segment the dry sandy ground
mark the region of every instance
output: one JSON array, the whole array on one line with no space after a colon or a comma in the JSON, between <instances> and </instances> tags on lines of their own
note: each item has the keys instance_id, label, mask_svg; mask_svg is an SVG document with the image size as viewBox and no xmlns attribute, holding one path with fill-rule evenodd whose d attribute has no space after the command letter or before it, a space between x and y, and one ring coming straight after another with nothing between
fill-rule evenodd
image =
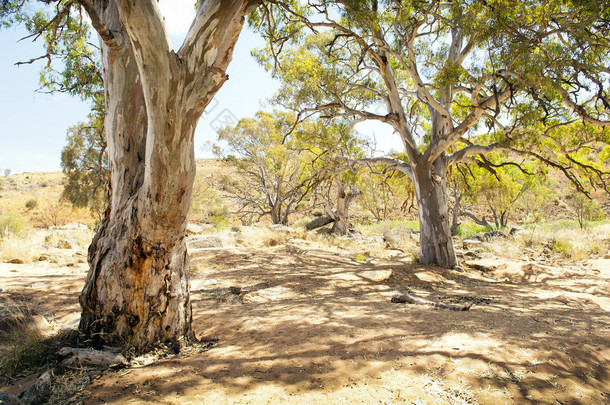
<instances>
[{"instance_id":1,"label":"dry sandy ground","mask_svg":"<svg viewBox=\"0 0 610 405\"><path fill-rule=\"evenodd\" d=\"M142 366L106 372L92 380L73 403L96 404L455 404L467 403L494 404L610 404L610 260L594 260L582 264L553 267L527 262L497 263L484 273L471 269L461 272L411 264L409 259L400 255L389 259L369 258L367 262L354 261L357 252L316 248L297 243L265 248L204 249L193 257L192 294L195 331L200 338L219 339L206 351L192 350ZM0 287L7 292L19 292L61 322L78 312L77 298L86 272L83 266L55 268L47 265L0 264ZM392 293L405 290L420 297L447 303L475 302L470 311L455 312L418 305L389 303Z\"/></svg>"}]
</instances>

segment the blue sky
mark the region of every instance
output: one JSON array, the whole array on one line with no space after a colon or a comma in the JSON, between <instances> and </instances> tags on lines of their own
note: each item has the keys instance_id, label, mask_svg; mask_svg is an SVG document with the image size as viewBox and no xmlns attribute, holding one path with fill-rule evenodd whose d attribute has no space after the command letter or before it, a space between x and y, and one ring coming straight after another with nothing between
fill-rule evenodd
<instances>
[{"instance_id":1,"label":"blue sky","mask_svg":"<svg viewBox=\"0 0 610 405\"><path fill-rule=\"evenodd\" d=\"M13 27L0 30L0 40L2 55L0 62L0 173L9 168L13 173L49 171L59 171L61 150L65 144L67 131L70 126L86 120L89 109L88 105L75 98L61 94L50 95L37 92L39 72L45 61L29 65L16 66L15 62L28 60L43 54L42 45L28 40L18 41L28 33L21 27ZM265 108L266 101L279 86L250 55L250 49L263 46L263 41L255 34L245 29L241 35L228 70L229 78L202 116L195 134L196 157L210 157L210 153L201 149L209 141L216 140L216 130L219 126L234 123L235 119L251 116L260 109ZM174 48L179 46L191 23L194 12L192 0L161 0L160 5ZM383 133L383 139L378 136L378 147L388 147L400 148L397 136L386 137L388 131L374 126L360 126L359 131Z\"/></svg>"}]
</instances>

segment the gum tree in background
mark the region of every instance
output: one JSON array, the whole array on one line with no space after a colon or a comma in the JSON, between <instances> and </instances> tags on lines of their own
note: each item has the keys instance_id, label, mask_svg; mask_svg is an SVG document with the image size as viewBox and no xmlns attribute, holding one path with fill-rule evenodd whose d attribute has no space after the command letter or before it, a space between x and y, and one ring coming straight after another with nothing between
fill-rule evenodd
<instances>
[{"instance_id":1,"label":"gum tree in background","mask_svg":"<svg viewBox=\"0 0 610 405\"><path fill-rule=\"evenodd\" d=\"M110 176L110 202L89 250L90 269L80 300L82 308L80 331L96 344L116 344L144 350L160 342L177 342L193 338L187 273L189 266L184 236L195 171L193 136L198 120L209 102L227 79L226 69L246 17L260 2L244 0L238 1L199 0L196 16L180 49L173 51L155 0L64 0L53 2L57 15L43 31L58 38L66 32L66 17L85 11L100 38L106 112L105 127L108 145ZM2 19L10 13L22 11L27 1L2 2Z\"/></svg>"},{"instance_id":2,"label":"gum tree in background","mask_svg":"<svg viewBox=\"0 0 610 405\"><path fill-rule=\"evenodd\" d=\"M580 191L585 191L582 182L585 177L597 183L605 183L608 173L581 151L608 140L608 130L600 129L609 124L610 9L608 1L548 0L539 1L469 0L439 1L433 0L339 1L312 0L287 2L267 1L252 20L269 41L268 48L258 53L259 59L285 83L275 100L305 118L312 115L349 117L357 122L377 121L391 126L401 139L408 161L387 157L372 159L372 163L392 165L412 178L415 187L420 226L420 258L422 263L453 267L457 265L451 234L446 192L448 167L459 162L488 165L485 154L502 149L537 158L565 173ZM564 131L571 123L576 131Z\"/></svg>"},{"instance_id":3,"label":"gum tree in background","mask_svg":"<svg viewBox=\"0 0 610 405\"><path fill-rule=\"evenodd\" d=\"M233 127L227 127L218 132L218 140L225 148L215 145L214 151L225 163L236 170L237 177L227 188L228 195L236 202L238 216L247 222L267 217L275 224L288 225L290 216L303 209L303 205L310 200L318 187L348 168L340 169L344 164L340 157L351 156L358 153L360 141L343 122L331 122L327 120L313 120L294 126L295 118L294 114L277 111L271 112L259 111L254 118L243 118Z\"/></svg>"}]
</instances>

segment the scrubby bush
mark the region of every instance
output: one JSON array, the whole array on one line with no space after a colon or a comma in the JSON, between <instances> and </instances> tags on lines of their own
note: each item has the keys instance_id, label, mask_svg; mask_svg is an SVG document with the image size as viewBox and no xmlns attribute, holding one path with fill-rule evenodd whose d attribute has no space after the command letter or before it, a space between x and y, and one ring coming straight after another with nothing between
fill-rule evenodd
<instances>
[{"instance_id":1,"label":"scrubby bush","mask_svg":"<svg viewBox=\"0 0 610 405\"><path fill-rule=\"evenodd\" d=\"M584 229L587 225L590 222L602 220L605 218L605 214L597 201L589 198L581 193L575 192L569 196L568 203L579 225L580 229Z\"/></svg>"},{"instance_id":2,"label":"scrubby bush","mask_svg":"<svg viewBox=\"0 0 610 405\"><path fill-rule=\"evenodd\" d=\"M6 214L0 214L0 239L1 239L10 235L20 236L25 236L28 231L28 225L26 219L21 216L15 212L10 212Z\"/></svg>"},{"instance_id":3,"label":"scrubby bush","mask_svg":"<svg viewBox=\"0 0 610 405\"><path fill-rule=\"evenodd\" d=\"M37 199L30 199L26 201L25 206L28 210L32 210L39 206L37 205L39 204Z\"/></svg>"}]
</instances>

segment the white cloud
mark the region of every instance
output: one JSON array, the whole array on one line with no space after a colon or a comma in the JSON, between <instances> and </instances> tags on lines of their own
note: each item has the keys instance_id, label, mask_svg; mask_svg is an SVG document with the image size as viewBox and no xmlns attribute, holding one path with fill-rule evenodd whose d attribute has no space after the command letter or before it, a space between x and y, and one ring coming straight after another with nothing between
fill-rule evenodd
<instances>
[{"instance_id":1,"label":"white cloud","mask_svg":"<svg viewBox=\"0 0 610 405\"><path fill-rule=\"evenodd\" d=\"M195 15L195 4L194 0L158 0L158 5L161 12L165 19L165 26L174 46L179 47L189 29Z\"/></svg>"}]
</instances>

